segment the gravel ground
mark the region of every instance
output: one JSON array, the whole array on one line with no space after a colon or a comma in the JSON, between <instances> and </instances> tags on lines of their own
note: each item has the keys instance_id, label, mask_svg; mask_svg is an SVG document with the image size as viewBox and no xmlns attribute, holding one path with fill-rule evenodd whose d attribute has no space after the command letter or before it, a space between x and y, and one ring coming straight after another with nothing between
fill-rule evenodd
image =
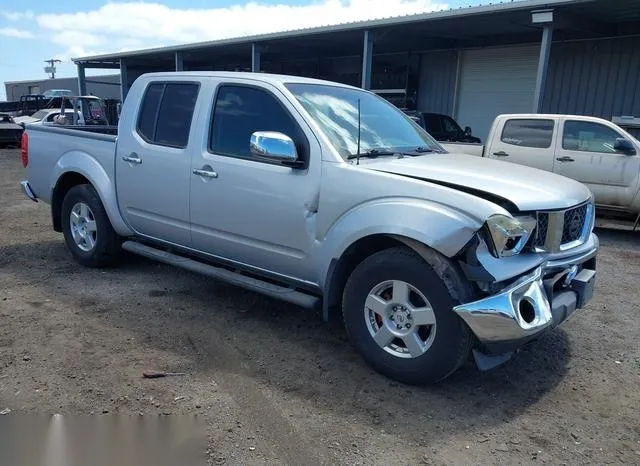
<instances>
[{"instance_id":1,"label":"gravel ground","mask_svg":"<svg viewBox=\"0 0 640 466\"><path fill-rule=\"evenodd\" d=\"M415 388L395 383L371 371L351 349L340 326L323 324L322 316L183 271L139 258L129 258L123 266L107 270L86 270L72 261L60 235L52 231L48 206L25 199L17 184L24 176L17 149L0 151L0 410L10 408L9 417L26 413L170 415L196 414L205 421L211 464L362 464L373 465L458 464L640 464L640 327L638 314L640 263L640 233L608 226L598 229L602 245L599 261L599 280L593 302L575 318L525 349L504 366L482 374L471 363L437 387ZM145 369L185 372L186 376L148 380L140 377Z\"/></svg>"}]
</instances>

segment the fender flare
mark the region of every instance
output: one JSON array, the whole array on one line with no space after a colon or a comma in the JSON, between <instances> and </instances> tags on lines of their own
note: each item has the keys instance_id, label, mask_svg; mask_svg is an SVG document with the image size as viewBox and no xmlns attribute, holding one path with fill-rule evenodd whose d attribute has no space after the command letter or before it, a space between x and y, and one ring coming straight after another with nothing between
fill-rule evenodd
<instances>
[{"instance_id":1,"label":"fender flare","mask_svg":"<svg viewBox=\"0 0 640 466\"><path fill-rule=\"evenodd\" d=\"M450 262L442 259L454 257L471 240L482 225L482 220L446 206L427 201L412 199L395 199L382 202L378 200L361 205L343 215L331 228L326 235L319 252L320 274L320 286L323 291L323 312L326 320L336 292L335 283L339 264L345 253L351 246L366 238L381 235L406 245L417 253L440 272L447 270L450 277L453 267ZM448 282L447 286L452 287L454 282Z\"/></svg>"},{"instance_id":2,"label":"fender flare","mask_svg":"<svg viewBox=\"0 0 640 466\"><path fill-rule=\"evenodd\" d=\"M63 176L69 173L77 173L87 179L95 189L103 204L108 217L115 231L122 236L129 236L134 233L125 222L119 210L116 192L114 182L109 176L102 166L93 157L86 153L81 151L69 151L59 158L55 165L51 175L50 184L52 187L51 197L53 206L54 196L58 187L59 183Z\"/></svg>"}]
</instances>

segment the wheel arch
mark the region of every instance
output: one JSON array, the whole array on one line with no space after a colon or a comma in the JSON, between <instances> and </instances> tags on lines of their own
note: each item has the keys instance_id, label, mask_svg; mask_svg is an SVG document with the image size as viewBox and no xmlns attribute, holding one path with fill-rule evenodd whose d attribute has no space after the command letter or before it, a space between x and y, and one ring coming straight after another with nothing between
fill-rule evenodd
<instances>
[{"instance_id":1,"label":"wheel arch","mask_svg":"<svg viewBox=\"0 0 640 466\"><path fill-rule=\"evenodd\" d=\"M471 285L464 277L463 273L458 264L424 243L413 238L398 234L379 233L381 234L372 234L361 238L349 245L340 257L332 259L329 266L325 282L325 290L323 302L323 317L326 322L335 315L341 315L341 302L347 279L359 264L369 256L385 249L402 246L414 252L430 265L443 280L453 298L462 302L470 301L473 295L473 289Z\"/></svg>"},{"instance_id":2,"label":"wheel arch","mask_svg":"<svg viewBox=\"0 0 640 466\"><path fill-rule=\"evenodd\" d=\"M90 184L96 191L104 207L110 222L116 232L122 236L128 236L133 233L123 219L118 208L116 191L114 181L95 158L85 153L73 151L63 155L57 163L52 175L51 210L54 231L62 232L61 217L61 208L64 197L71 187L81 184Z\"/></svg>"}]
</instances>

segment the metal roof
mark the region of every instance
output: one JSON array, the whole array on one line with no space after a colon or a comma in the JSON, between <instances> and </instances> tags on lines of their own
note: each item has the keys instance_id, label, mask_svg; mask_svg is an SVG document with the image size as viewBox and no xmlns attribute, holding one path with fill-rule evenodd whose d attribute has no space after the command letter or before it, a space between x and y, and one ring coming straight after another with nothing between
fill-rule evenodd
<instances>
[{"instance_id":1,"label":"metal roof","mask_svg":"<svg viewBox=\"0 0 640 466\"><path fill-rule=\"evenodd\" d=\"M376 19L300 29L290 30L264 34L223 39L210 41L153 48L77 58L71 59L76 63L96 62L97 61L112 62L123 58L162 53L167 53L231 45L258 43L272 40L327 33L369 29L406 24L470 16L485 15L494 13L544 8L593 2L595 0L513 0L485 5L465 7L454 9Z\"/></svg>"}]
</instances>

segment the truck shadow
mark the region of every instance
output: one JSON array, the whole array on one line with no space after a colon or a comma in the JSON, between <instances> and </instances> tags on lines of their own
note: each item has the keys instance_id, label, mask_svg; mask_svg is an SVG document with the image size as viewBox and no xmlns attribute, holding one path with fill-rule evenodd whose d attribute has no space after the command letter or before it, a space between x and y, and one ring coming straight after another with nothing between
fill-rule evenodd
<instances>
[{"instance_id":1,"label":"truck shadow","mask_svg":"<svg viewBox=\"0 0 640 466\"><path fill-rule=\"evenodd\" d=\"M280 394L279 405L289 406L292 399L305 412L327 415L338 414L356 422L401 435L420 443L448 436L461 430L481 430L482 426L506 423L526 410L562 381L567 371L571 350L565 331L556 330L517 353L510 362L490 372L481 373L470 362L442 384L430 387L413 387L396 383L373 372L351 348L343 328L335 322L325 325L320 315L184 271L136 257L128 257L121 267L105 270L85 269L73 262L61 242L43 242L0 247L0 272L37 286L57 304L89 318L100 318L101 323L136 334L136 340L167 349L193 362L192 369L197 373L213 375L224 390L234 396L234 392L267 390ZM249 402L244 406L249 412L254 406ZM99 285L100 293L93 291Z\"/></svg>"},{"instance_id":2,"label":"truck shadow","mask_svg":"<svg viewBox=\"0 0 640 466\"><path fill-rule=\"evenodd\" d=\"M606 242L615 247L624 247L625 249L636 250L640 250L640 228L633 232L630 228L626 229L618 228L607 226L600 226L594 230L602 242Z\"/></svg>"}]
</instances>

